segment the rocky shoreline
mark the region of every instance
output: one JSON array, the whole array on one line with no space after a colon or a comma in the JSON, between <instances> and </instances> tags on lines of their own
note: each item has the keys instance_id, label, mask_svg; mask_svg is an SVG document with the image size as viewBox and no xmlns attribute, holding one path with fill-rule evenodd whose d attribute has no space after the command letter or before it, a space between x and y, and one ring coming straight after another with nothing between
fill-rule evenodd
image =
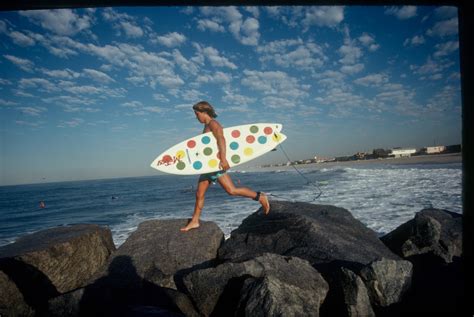
<instances>
[{"instance_id":1,"label":"rocky shoreline","mask_svg":"<svg viewBox=\"0 0 474 317\"><path fill-rule=\"evenodd\" d=\"M339 207L296 202L271 201L272 211L267 217L259 210L248 216L226 241L220 227L212 222L202 222L199 229L183 233L178 230L186 223L187 219L151 220L143 222L117 250L114 246L110 229L95 225L83 224L49 229L19 238L16 242L0 248L0 316L397 316L410 313L460 313L464 302L464 288L461 267L462 241L462 215L439 209L426 209L418 212L414 218L381 238L345 210Z\"/></svg>"}]
</instances>

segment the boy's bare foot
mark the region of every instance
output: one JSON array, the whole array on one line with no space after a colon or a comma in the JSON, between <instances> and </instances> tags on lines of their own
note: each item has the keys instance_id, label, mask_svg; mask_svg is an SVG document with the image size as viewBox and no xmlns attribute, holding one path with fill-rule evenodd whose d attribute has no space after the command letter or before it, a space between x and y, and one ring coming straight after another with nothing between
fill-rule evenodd
<instances>
[{"instance_id":1,"label":"boy's bare foot","mask_svg":"<svg viewBox=\"0 0 474 317\"><path fill-rule=\"evenodd\" d=\"M180 229L180 231L185 232L189 231L189 230L198 228L200 226L199 222L195 222L191 221L187 224L188 225Z\"/></svg>"},{"instance_id":2,"label":"boy's bare foot","mask_svg":"<svg viewBox=\"0 0 474 317\"><path fill-rule=\"evenodd\" d=\"M266 215L269 213L270 209L270 203L269 205L268 197L263 193L261 193L259 202L260 202L263 208L265 216Z\"/></svg>"}]
</instances>

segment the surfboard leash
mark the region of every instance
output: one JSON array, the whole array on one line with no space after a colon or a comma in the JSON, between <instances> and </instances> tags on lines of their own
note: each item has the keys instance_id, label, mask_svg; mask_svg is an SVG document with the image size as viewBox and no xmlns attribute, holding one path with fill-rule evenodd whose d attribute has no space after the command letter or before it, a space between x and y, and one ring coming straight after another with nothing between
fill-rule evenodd
<instances>
[{"instance_id":1,"label":"surfboard leash","mask_svg":"<svg viewBox=\"0 0 474 317\"><path fill-rule=\"evenodd\" d=\"M295 165L291 165L302 178L306 180L307 184L305 185L310 185L316 188L318 190L317 194L315 191L315 196L312 201L314 201L318 199L322 194L322 191L318 184L312 181L305 176L301 171L297 169ZM291 162L291 160L280 142L278 142L278 144L280 148L289 162ZM279 195L269 194L271 196L285 198Z\"/></svg>"}]
</instances>

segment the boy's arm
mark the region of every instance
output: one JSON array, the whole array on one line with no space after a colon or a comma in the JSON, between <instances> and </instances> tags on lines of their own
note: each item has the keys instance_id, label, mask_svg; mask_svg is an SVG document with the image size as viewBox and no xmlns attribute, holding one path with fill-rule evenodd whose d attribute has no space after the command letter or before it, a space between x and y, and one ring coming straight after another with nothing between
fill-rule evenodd
<instances>
[{"instance_id":1,"label":"boy's arm","mask_svg":"<svg viewBox=\"0 0 474 317\"><path fill-rule=\"evenodd\" d=\"M230 168L226 158L226 141L224 137L223 130L222 126L217 122L216 121L212 121L209 125L209 127L211 131L216 139L219 152L220 165L222 169L227 170Z\"/></svg>"}]
</instances>

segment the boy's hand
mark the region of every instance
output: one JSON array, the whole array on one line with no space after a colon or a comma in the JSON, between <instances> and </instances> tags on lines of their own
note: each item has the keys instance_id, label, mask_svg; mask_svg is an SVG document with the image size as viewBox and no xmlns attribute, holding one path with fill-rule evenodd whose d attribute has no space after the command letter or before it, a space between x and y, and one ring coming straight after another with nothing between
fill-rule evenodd
<instances>
[{"instance_id":1,"label":"boy's hand","mask_svg":"<svg viewBox=\"0 0 474 317\"><path fill-rule=\"evenodd\" d=\"M226 170L230 169L229 163L228 163L226 159L222 160L221 159L219 166L220 164L220 168L225 171L228 171Z\"/></svg>"}]
</instances>

